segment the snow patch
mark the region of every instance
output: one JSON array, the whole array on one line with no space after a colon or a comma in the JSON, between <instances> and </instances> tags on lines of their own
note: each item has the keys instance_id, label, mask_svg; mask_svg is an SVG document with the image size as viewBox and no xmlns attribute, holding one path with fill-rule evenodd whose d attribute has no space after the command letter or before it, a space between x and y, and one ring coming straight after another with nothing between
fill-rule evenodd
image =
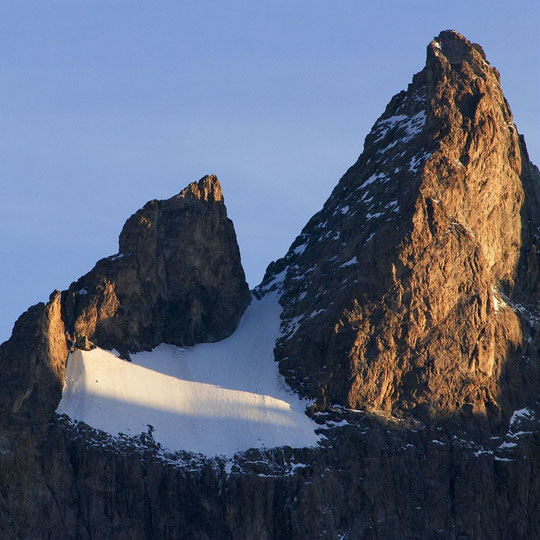
<instances>
[{"instance_id":1,"label":"snow patch","mask_svg":"<svg viewBox=\"0 0 540 540\"><path fill-rule=\"evenodd\" d=\"M151 431L155 441L170 450L182 450L212 456L222 455L231 456L237 452L251 448L268 448L281 446L304 447L315 446L319 438L315 433L317 425L304 414L307 402L299 398L285 383L274 360L273 347L279 332L281 308L277 300L277 293L272 293L259 300L253 299L234 334L221 342L202 344L184 349L163 343L152 351L131 355L132 362L123 361L105 350L77 351L69 355L66 373L66 382L57 412L116 436L121 433L134 436Z\"/></svg>"},{"instance_id":2,"label":"snow patch","mask_svg":"<svg viewBox=\"0 0 540 540\"><path fill-rule=\"evenodd\" d=\"M510 426L513 426L519 419L524 418L527 420L531 420L535 417L534 412L527 408L521 408L523 409L516 410L512 415L510 421Z\"/></svg>"},{"instance_id":3,"label":"snow patch","mask_svg":"<svg viewBox=\"0 0 540 540\"><path fill-rule=\"evenodd\" d=\"M386 204L384 208L387 209L388 209L393 212L399 212L399 208L398 201L396 200L394 200Z\"/></svg>"},{"instance_id":4,"label":"snow patch","mask_svg":"<svg viewBox=\"0 0 540 540\"><path fill-rule=\"evenodd\" d=\"M374 231L373 234L372 232L366 240L365 240L364 244L366 244L372 240L372 239L375 235Z\"/></svg>"},{"instance_id":5,"label":"snow patch","mask_svg":"<svg viewBox=\"0 0 540 540\"><path fill-rule=\"evenodd\" d=\"M279 273L273 276L267 284L257 289L257 290L262 296L280 287L283 283L287 275L288 267Z\"/></svg>"},{"instance_id":6,"label":"snow patch","mask_svg":"<svg viewBox=\"0 0 540 540\"><path fill-rule=\"evenodd\" d=\"M369 192L367 190L363 195L360 200L367 204L373 200L373 196L366 198L368 196Z\"/></svg>"},{"instance_id":7,"label":"snow patch","mask_svg":"<svg viewBox=\"0 0 540 540\"><path fill-rule=\"evenodd\" d=\"M357 189L359 190L363 189L373 183L377 180L379 179L383 179L387 176L383 173L377 173L379 174L374 174L371 176L360 185Z\"/></svg>"},{"instance_id":8,"label":"snow patch","mask_svg":"<svg viewBox=\"0 0 540 540\"><path fill-rule=\"evenodd\" d=\"M354 257L341 265L340 266L341 268L349 266L356 264L358 263L356 255Z\"/></svg>"},{"instance_id":9,"label":"snow patch","mask_svg":"<svg viewBox=\"0 0 540 540\"><path fill-rule=\"evenodd\" d=\"M322 313L326 310L322 309L318 309L311 312L307 317L309 319L311 319L315 317L321 313Z\"/></svg>"},{"instance_id":10,"label":"snow patch","mask_svg":"<svg viewBox=\"0 0 540 540\"><path fill-rule=\"evenodd\" d=\"M345 419L340 420L342 421L336 422L338 421L329 420L326 422L326 426L330 428L341 427L352 425Z\"/></svg>"},{"instance_id":11,"label":"snow patch","mask_svg":"<svg viewBox=\"0 0 540 540\"><path fill-rule=\"evenodd\" d=\"M127 254L123 253L119 253L108 257L111 261L117 260L124 257Z\"/></svg>"},{"instance_id":12,"label":"snow patch","mask_svg":"<svg viewBox=\"0 0 540 540\"><path fill-rule=\"evenodd\" d=\"M513 442L509 442L505 441L498 447L501 451L502 450L515 447L517 446L517 444Z\"/></svg>"},{"instance_id":13,"label":"snow patch","mask_svg":"<svg viewBox=\"0 0 540 540\"><path fill-rule=\"evenodd\" d=\"M284 323L283 328L281 335L286 338L289 339L295 334L300 327L305 314L302 314L291 319L288 323Z\"/></svg>"},{"instance_id":14,"label":"snow patch","mask_svg":"<svg viewBox=\"0 0 540 540\"><path fill-rule=\"evenodd\" d=\"M492 286L491 289L493 299L493 303L495 312L498 312L501 307L504 307L502 308L508 307L507 303L503 300L499 292L496 287Z\"/></svg>"},{"instance_id":15,"label":"snow patch","mask_svg":"<svg viewBox=\"0 0 540 540\"><path fill-rule=\"evenodd\" d=\"M396 140L391 143L384 149L378 151L380 153L394 146L399 142L408 142L420 132L424 126L426 121L426 114L423 109L411 117L402 114L393 116L383 120L378 120L375 124L373 130L377 135L376 143L382 141L386 136L390 130L395 130L401 135Z\"/></svg>"},{"instance_id":16,"label":"snow patch","mask_svg":"<svg viewBox=\"0 0 540 540\"><path fill-rule=\"evenodd\" d=\"M473 453L475 457L479 457L483 455L493 455L493 451L491 450L486 450L482 448L482 449L473 452Z\"/></svg>"},{"instance_id":17,"label":"snow patch","mask_svg":"<svg viewBox=\"0 0 540 540\"><path fill-rule=\"evenodd\" d=\"M408 119L407 115L395 115L391 117L383 120L378 120L374 126L374 130L379 132L378 136L375 142L379 142L385 137L389 130L393 128L398 124Z\"/></svg>"},{"instance_id":18,"label":"snow patch","mask_svg":"<svg viewBox=\"0 0 540 540\"><path fill-rule=\"evenodd\" d=\"M409 165L409 171L414 172L412 173L417 173L420 163L425 160L432 156L432 154L430 153L426 153L419 156L417 154L411 158Z\"/></svg>"}]
</instances>

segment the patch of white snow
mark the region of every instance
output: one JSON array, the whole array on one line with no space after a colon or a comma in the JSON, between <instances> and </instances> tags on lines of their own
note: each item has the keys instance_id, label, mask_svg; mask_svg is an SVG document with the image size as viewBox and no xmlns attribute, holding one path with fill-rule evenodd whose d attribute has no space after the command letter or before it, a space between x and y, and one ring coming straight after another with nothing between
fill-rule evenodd
<instances>
[{"instance_id":1,"label":"patch of white snow","mask_svg":"<svg viewBox=\"0 0 540 540\"><path fill-rule=\"evenodd\" d=\"M209 456L223 455L230 456L241 450L288 445L294 447L315 446L319 438L314 431L318 426L304 414L307 402L299 398L285 383L274 360L274 344L279 334L281 308L277 300L277 294L273 293L251 303L234 334L221 342L201 344L183 349L175 346L162 344L152 351L132 355L132 362L125 361L104 350L76 351L68 358L65 387L57 412L114 435L122 434L137 435L153 426L153 439L169 450L184 450Z\"/></svg>"},{"instance_id":2,"label":"patch of white snow","mask_svg":"<svg viewBox=\"0 0 540 540\"><path fill-rule=\"evenodd\" d=\"M377 180L379 179L383 179L387 176L383 173L378 173L380 174L374 174L371 176L360 185L357 189L359 190L363 189L373 183Z\"/></svg>"},{"instance_id":3,"label":"patch of white snow","mask_svg":"<svg viewBox=\"0 0 540 540\"><path fill-rule=\"evenodd\" d=\"M502 450L515 447L517 444L513 442L509 442L505 441L498 447L501 451Z\"/></svg>"},{"instance_id":4,"label":"patch of white snow","mask_svg":"<svg viewBox=\"0 0 540 540\"><path fill-rule=\"evenodd\" d=\"M523 409L515 410L510 419L510 426L513 426L520 418L524 418L528 420L530 420L534 418L534 412L527 408L521 408Z\"/></svg>"},{"instance_id":5,"label":"patch of white snow","mask_svg":"<svg viewBox=\"0 0 540 540\"><path fill-rule=\"evenodd\" d=\"M108 257L111 261L117 260L124 257L127 254L121 253L119 253Z\"/></svg>"},{"instance_id":6,"label":"patch of white snow","mask_svg":"<svg viewBox=\"0 0 540 540\"><path fill-rule=\"evenodd\" d=\"M341 268L344 267L350 266L354 264L357 264L357 258L355 255L353 258L344 263L340 265Z\"/></svg>"}]
</instances>

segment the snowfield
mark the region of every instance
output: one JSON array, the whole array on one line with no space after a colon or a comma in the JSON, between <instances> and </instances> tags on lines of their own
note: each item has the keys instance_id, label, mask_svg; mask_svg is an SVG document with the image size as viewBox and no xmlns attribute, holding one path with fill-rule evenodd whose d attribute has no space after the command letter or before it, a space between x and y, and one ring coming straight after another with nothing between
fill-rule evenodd
<instances>
[{"instance_id":1,"label":"snowfield","mask_svg":"<svg viewBox=\"0 0 540 540\"><path fill-rule=\"evenodd\" d=\"M123 434L134 436L153 428L153 438L168 450L184 450L209 456L233 456L236 452L252 448L268 448L288 445L294 447L315 446L320 437L314 433L317 425L304 414L307 402L299 398L285 383L274 360L273 347L279 333L281 307L274 292L259 300L253 299L234 334L221 342L185 348L162 344L150 352L143 352L132 355L132 362L121 360L114 353L99 349L73 352L68 359L64 390L57 412L114 435Z\"/></svg>"}]
</instances>

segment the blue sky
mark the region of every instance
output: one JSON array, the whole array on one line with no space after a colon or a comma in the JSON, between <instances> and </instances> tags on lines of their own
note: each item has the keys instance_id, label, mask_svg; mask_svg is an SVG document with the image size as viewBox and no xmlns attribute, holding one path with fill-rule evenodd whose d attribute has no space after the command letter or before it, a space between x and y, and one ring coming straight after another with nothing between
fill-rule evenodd
<instances>
[{"instance_id":1,"label":"blue sky","mask_svg":"<svg viewBox=\"0 0 540 540\"><path fill-rule=\"evenodd\" d=\"M97 259L117 252L117 237L126 218L149 199L170 197L205 174L214 172L221 179L229 214L235 224L248 281L252 287L259 282L268 263L282 255L310 216L321 207L334 185L362 151L365 136L392 96L403 89L424 65L426 44L442 30L452 27L483 46L491 63L501 72L503 86L519 131L525 134L532 160L540 164L540 40L540 7L536 1L481 1L324 1L222 2L58 0L41 1L8 0L0 4L0 101L0 162L1 166L0 229L0 342L9 336L14 321L29 305L45 300L54 288L62 289L91 268Z\"/></svg>"}]
</instances>

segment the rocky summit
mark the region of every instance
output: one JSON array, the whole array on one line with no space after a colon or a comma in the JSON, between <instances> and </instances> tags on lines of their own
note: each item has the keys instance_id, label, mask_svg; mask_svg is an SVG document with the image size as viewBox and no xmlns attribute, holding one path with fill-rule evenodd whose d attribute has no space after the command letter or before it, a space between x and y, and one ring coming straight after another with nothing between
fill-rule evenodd
<instances>
[{"instance_id":1,"label":"rocky summit","mask_svg":"<svg viewBox=\"0 0 540 540\"><path fill-rule=\"evenodd\" d=\"M534 332L538 318L539 173L529 161L523 138L519 136L500 86L499 72L489 64L482 49L451 30L442 33L428 45L426 67L414 77L407 90L395 95L366 138L364 152L340 181L323 207L307 224L284 258L270 265L258 294L278 288L284 308L283 335L277 345L277 359L290 384L325 406L335 403L352 408L372 407L386 411L434 417L470 412L485 417L508 416L522 402L533 399L538 389L538 334Z\"/></svg>"},{"instance_id":2,"label":"rocky summit","mask_svg":"<svg viewBox=\"0 0 540 540\"><path fill-rule=\"evenodd\" d=\"M501 88L499 74L480 47L454 31L444 31L428 45L426 64L405 90L394 96L366 138L363 153L338 183L322 209L311 218L284 257L270 264L262 283L249 295L233 226L227 215L219 180L209 175L167 201L151 201L128 219L121 233L118 254L105 258L64 292L54 291L48 303L33 306L17 320L11 338L0 347L0 532L2 538L371 539L381 538L440 539L527 539L540 537L540 358L540 172L529 160L523 136L519 135ZM257 444L228 455L188 451L177 433L178 448L163 447L153 424L139 433L113 432L114 415L128 412L144 423L149 407L164 427L191 426L184 439L209 444L200 426L218 426L225 417L232 432L240 420L251 429L249 441L292 439L284 427L294 420L295 443L276 447ZM167 412L167 397L148 395L145 381L192 394L175 396L175 413ZM98 404L107 416L106 429L73 416ZM137 380L137 391L116 391L125 381ZM115 401L100 400L105 385ZM275 335L263 335L275 323ZM229 365L242 370L236 378ZM205 423L194 414L201 409Z\"/></svg>"},{"instance_id":3,"label":"rocky summit","mask_svg":"<svg viewBox=\"0 0 540 540\"><path fill-rule=\"evenodd\" d=\"M240 261L240 254L233 225L227 216L219 180L214 176L207 176L191 184L177 195L165 201L151 201L127 220L120 235L118 254L100 260L93 269L63 292L53 291L48 303L34 306L21 316L15 325L12 336L0 349L0 363L5 368L2 397L2 417L6 421L8 412L18 417L47 419L57 406L63 384L68 351L75 349L87 350L97 346L120 351L128 359L130 353L151 349L162 343L172 343L180 346L221 340L232 334L251 298Z\"/></svg>"}]
</instances>

